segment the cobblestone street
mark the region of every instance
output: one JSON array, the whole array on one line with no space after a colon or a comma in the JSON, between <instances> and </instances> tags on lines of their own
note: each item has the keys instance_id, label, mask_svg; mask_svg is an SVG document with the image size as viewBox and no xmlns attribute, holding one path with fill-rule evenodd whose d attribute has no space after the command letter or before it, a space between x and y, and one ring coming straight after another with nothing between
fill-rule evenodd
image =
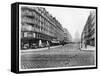
<instances>
[{"instance_id":1,"label":"cobblestone street","mask_svg":"<svg viewBox=\"0 0 100 76\"><path fill-rule=\"evenodd\" d=\"M21 68L24 69L30 69L43 68L47 68L62 67L66 67L79 66L83 66L94 65L95 63L94 64L95 56L94 58L95 54L95 51L93 50L85 50L87 51L83 50L85 51L79 49L79 44L66 44L65 46L55 47L57 48L53 48L46 50L36 51L32 50L34 51L31 51L21 53Z\"/></svg>"}]
</instances>

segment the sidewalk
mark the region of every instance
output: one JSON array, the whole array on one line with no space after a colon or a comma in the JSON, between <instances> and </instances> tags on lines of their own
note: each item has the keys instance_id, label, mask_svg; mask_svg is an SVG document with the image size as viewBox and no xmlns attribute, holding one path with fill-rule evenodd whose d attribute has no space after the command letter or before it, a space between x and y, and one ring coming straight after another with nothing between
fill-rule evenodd
<instances>
[{"instance_id":1,"label":"sidewalk","mask_svg":"<svg viewBox=\"0 0 100 76\"><path fill-rule=\"evenodd\" d=\"M37 51L46 50L49 48L47 47L43 48L32 49L22 50L21 51L22 53L27 52ZM58 45L60 46L51 46L50 49L55 48L62 46L63 45Z\"/></svg>"},{"instance_id":2,"label":"sidewalk","mask_svg":"<svg viewBox=\"0 0 100 76\"><path fill-rule=\"evenodd\" d=\"M92 46L89 46L88 44L87 48L83 47L82 46L81 50L96 50L96 47Z\"/></svg>"}]
</instances>

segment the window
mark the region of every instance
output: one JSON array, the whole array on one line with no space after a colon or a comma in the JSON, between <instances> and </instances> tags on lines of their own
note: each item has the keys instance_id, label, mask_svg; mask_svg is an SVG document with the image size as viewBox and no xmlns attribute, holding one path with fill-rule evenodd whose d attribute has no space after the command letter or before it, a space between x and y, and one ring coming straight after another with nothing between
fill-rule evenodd
<instances>
[{"instance_id":1,"label":"window","mask_svg":"<svg viewBox=\"0 0 100 76\"><path fill-rule=\"evenodd\" d=\"M34 32L33 35L34 39L36 36L36 34Z\"/></svg>"},{"instance_id":2,"label":"window","mask_svg":"<svg viewBox=\"0 0 100 76\"><path fill-rule=\"evenodd\" d=\"M25 33L24 31L24 37L27 37L28 36L26 31Z\"/></svg>"}]
</instances>

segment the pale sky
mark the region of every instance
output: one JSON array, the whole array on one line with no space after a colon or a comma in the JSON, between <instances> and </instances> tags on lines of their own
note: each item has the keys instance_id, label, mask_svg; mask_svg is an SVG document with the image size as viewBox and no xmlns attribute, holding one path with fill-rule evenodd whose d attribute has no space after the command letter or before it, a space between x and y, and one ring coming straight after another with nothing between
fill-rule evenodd
<instances>
[{"instance_id":1,"label":"pale sky","mask_svg":"<svg viewBox=\"0 0 100 76\"><path fill-rule=\"evenodd\" d=\"M73 39L74 37L75 39L75 33L78 32L80 33L78 33L80 38L82 32L87 19L89 15L91 10L94 10L92 9L87 9L77 8L73 8L59 7L45 7L47 11L51 14L52 14L53 17L57 17L55 18L61 23L64 28L68 28L67 29L70 33Z\"/></svg>"}]
</instances>

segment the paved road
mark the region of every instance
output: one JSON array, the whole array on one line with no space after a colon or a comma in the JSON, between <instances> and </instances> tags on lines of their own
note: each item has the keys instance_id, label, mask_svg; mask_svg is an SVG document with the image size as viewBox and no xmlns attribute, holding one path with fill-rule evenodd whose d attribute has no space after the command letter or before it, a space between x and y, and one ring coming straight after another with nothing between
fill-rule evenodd
<instances>
[{"instance_id":1,"label":"paved road","mask_svg":"<svg viewBox=\"0 0 100 76\"><path fill-rule=\"evenodd\" d=\"M34 51L21 53L21 68L24 69L28 69L43 68L48 68L59 67L63 67L78 66L83 66L94 65L95 60L94 55L95 52L93 50L83 51L79 49L79 44L66 44L65 46L61 46L59 47L46 50L38 51Z\"/></svg>"}]
</instances>

